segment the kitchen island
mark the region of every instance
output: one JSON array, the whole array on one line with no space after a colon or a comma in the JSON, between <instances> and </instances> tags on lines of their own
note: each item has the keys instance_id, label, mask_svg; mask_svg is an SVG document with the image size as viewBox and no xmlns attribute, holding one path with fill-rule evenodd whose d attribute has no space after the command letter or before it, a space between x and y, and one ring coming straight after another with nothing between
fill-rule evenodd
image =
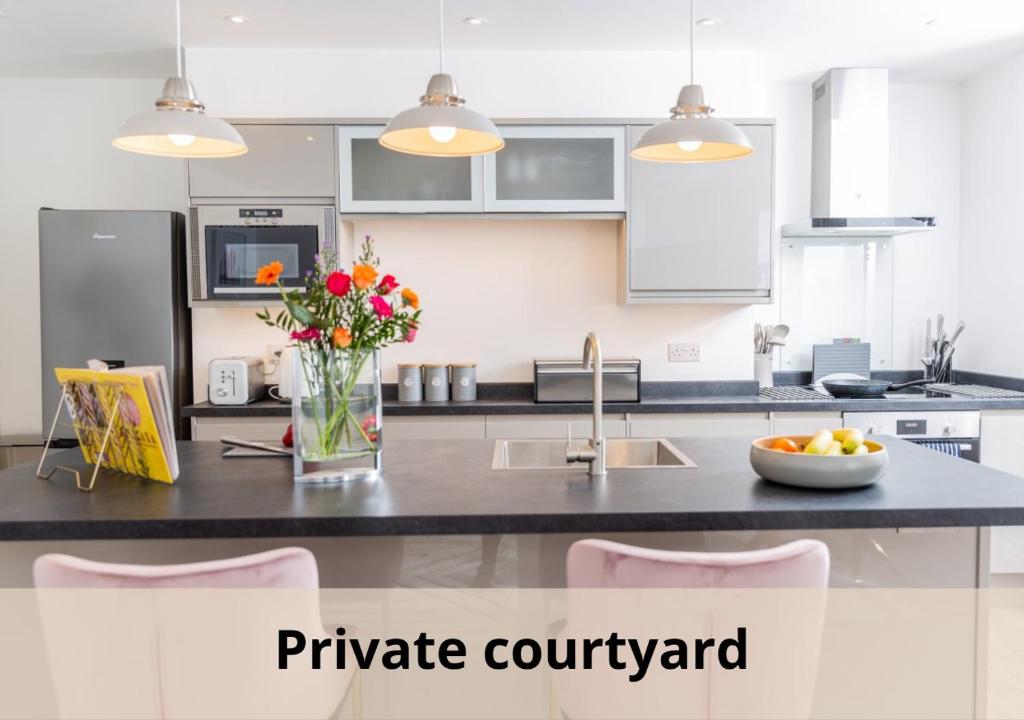
<instances>
[{"instance_id":1,"label":"kitchen island","mask_svg":"<svg viewBox=\"0 0 1024 720\"><path fill-rule=\"evenodd\" d=\"M92 493L78 492L67 474L58 472L49 480L36 479L33 466L23 465L0 472L0 552L16 554L3 558L12 572L3 582L15 582L27 558L55 549L86 555L91 542L103 559L145 560L139 553L150 542L176 551L155 553L153 562L187 559L300 543L314 549L330 582L409 584L409 546L427 547L418 563L453 562L462 548L473 576L452 583L557 584L565 547L577 536L613 536L631 542L669 547L723 550L761 546L803 536L822 537L833 548L834 562L865 566L860 582L929 583L929 563L943 566L942 585L984 583L987 526L1024 524L1024 480L887 437L892 463L881 483L864 489L822 492L785 487L758 479L747 459L749 441L737 438L689 438L671 440L698 468L612 469L605 479L590 480L583 466L530 470L491 470L494 441L405 441L386 444L383 476L378 482L333 486L294 485L289 458L222 458L219 443L179 443L180 478L173 486L102 472ZM889 579L880 580L868 570L876 557L869 547L888 544L879 561L894 568ZM81 462L77 450L68 450L47 460L64 464ZM514 538L515 552L497 547L505 535Z\"/></svg>"}]
</instances>

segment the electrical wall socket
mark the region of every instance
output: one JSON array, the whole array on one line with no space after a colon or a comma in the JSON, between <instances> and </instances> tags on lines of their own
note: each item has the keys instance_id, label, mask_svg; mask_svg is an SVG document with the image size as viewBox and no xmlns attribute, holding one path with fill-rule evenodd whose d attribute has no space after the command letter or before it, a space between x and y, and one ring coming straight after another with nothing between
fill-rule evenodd
<instances>
[{"instance_id":1,"label":"electrical wall socket","mask_svg":"<svg viewBox=\"0 0 1024 720\"><path fill-rule=\"evenodd\" d=\"M288 346L282 345L268 345L266 354L264 358L265 365L264 372L268 374L268 379L273 379L279 382L278 366L279 368L280 357L277 353L281 352Z\"/></svg>"},{"instance_id":2,"label":"electrical wall socket","mask_svg":"<svg viewBox=\"0 0 1024 720\"><path fill-rule=\"evenodd\" d=\"M693 343L670 343L668 346L668 362L701 362L701 345Z\"/></svg>"}]
</instances>

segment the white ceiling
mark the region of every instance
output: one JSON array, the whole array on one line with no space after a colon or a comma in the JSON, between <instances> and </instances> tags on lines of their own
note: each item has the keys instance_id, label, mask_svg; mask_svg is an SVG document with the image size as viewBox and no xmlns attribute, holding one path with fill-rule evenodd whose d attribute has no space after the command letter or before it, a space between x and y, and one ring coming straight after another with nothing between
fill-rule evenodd
<instances>
[{"instance_id":1,"label":"white ceiling","mask_svg":"<svg viewBox=\"0 0 1024 720\"><path fill-rule=\"evenodd\" d=\"M768 79L806 80L829 66L887 66L896 80L955 81L1024 48L1024 0L697 0L697 17L720 17L719 26L697 28L698 49L758 53ZM159 77L173 73L174 41L173 0L0 0L0 77ZM182 0L185 46L305 48L430 48L437 44L437 3L433 0ZM547 51L621 51L686 49L686 0L448 0L445 7L448 48ZM247 16L250 22L238 26L224 20L229 13ZM460 21L470 15L489 19L483 26L469 26Z\"/></svg>"}]
</instances>

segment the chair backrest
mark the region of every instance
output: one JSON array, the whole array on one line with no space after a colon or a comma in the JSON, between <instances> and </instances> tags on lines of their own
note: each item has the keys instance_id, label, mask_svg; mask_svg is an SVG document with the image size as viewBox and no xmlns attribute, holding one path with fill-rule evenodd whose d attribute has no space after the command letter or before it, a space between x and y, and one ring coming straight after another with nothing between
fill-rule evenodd
<instances>
[{"instance_id":1,"label":"chair backrest","mask_svg":"<svg viewBox=\"0 0 1024 720\"><path fill-rule=\"evenodd\" d=\"M64 555L43 555L35 561L34 574L58 709L62 717L146 718L189 717L328 717L340 705L351 682L352 671L313 671L308 667L290 667L287 673L277 670L277 630L290 628L303 631L308 640L329 635L321 624L317 565L313 554L304 548L285 548L252 555L215 561L163 566L123 565L97 562Z\"/></svg>"},{"instance_id":2,"label":"chair backrest","mask_svg":"<svg viewBox=\"0 0 1024 720\"><path fill-rule=\"evenodd\" d=\"M602 540L589 539L573 543L567 555L567 580L569 587L600 588L821 588L827 587L829 570L829 553L826 545L820 541L806 539L767 549L739 552L710 553L650 549Z\"/></svg>"},{"instance_id":3,"label":"chair backrest","mask_svg":"<svg viewBox=\"0 0 1024 720\"><path fill-rule=\"evenodd\" d=\"M158 566L103 563L61 554L49 554L38 557L34 564L34 577L36 588L300 588L314 589L319 587L316 559L311 552L303 548L291 547L240 557L204 562Z\"/></svg>"},{"instance_id":4,"label":"chair backrest","mask_svg":"<svg viewBox=\"0 0 1024 720\"><path fill-rule=\"evenodd\" d=\"M622 672L597 670L579 674L557 674L554 678L559 704L565 717L612 718L761 718L810 716L824 616L825 592L828 584L829 556L827 546L817 540L802 540L763 550L721 553L668 551L643 548L601 540L583 540L571 545L567 556L568 612L565 633L571 637L602 637L614 630L624 637L677 637L691 643L698 638L735 638L744 626L748 671L719 668L715 662L701 670L663 670L656 661L645 679L631 684Z\"/></svg>"}]
</instances>

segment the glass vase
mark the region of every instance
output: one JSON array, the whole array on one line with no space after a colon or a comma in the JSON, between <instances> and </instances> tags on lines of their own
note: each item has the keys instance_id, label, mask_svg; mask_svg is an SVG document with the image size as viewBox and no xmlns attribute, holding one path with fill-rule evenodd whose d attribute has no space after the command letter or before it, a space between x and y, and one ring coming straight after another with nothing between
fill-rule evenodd
<instances>
[{"instance_id":1,"label":"glass vase","mask_svg":"<svg viewBox=\"0 0 1024 720\"><path fill-rule=\"evenodd\" d=\"M326 349L311 343L302 343L299 350L300 361L293 364L293 383L292 414L295 481L301 483L330 483L377 479L381 471L382 411L380 352L376 349Z\"/></svg>"}]
</instances>

